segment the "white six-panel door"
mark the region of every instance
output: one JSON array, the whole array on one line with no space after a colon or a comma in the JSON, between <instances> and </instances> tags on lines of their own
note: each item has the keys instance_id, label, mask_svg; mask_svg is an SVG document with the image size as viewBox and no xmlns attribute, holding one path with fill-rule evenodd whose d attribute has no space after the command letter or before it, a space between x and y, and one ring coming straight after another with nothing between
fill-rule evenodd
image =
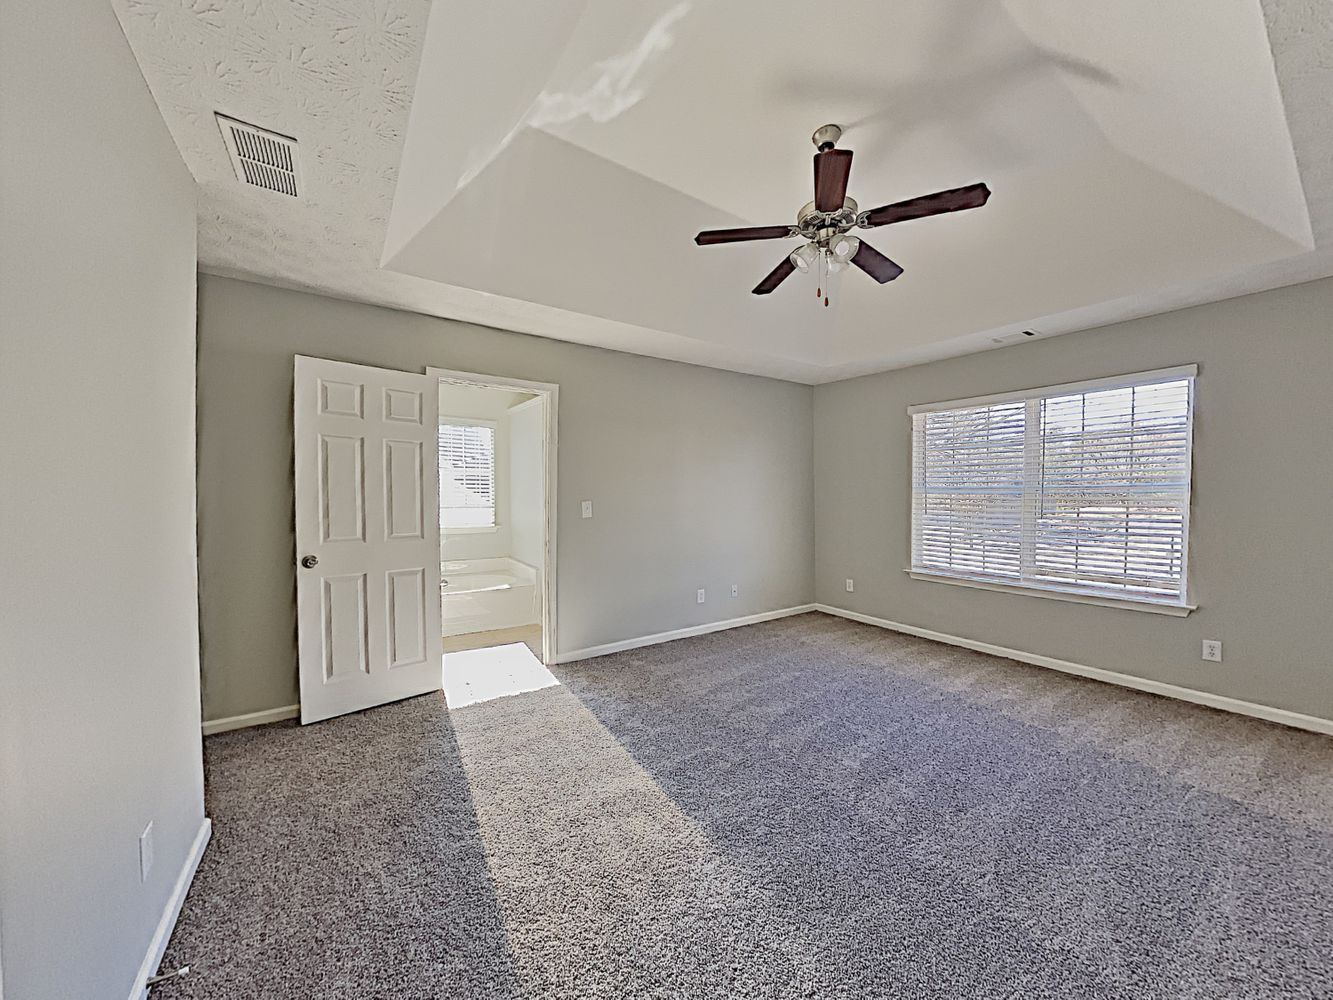
<instances>
[{"instance_id":1,"label":"white six-panel door","mask_svg":"<svg viewBox=\"0 0 1333 1000\"><path fill-rule=\"evenodd\" d=\"M442 662L437 448L438 386L429 376L296 356L294 402L296 567L301 721L305 724L441 688Z\"/></svg>"}]
</instances>

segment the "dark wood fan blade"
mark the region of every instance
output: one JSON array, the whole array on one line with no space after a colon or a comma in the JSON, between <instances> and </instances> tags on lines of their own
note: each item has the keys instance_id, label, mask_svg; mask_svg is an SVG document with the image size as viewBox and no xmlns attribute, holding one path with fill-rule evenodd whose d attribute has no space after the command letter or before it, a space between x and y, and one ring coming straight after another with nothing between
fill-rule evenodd
<instances>
[{"instance_id":1,"label":"dark wood fan blade","mask_svg":"<svg viewBox=\"0 0 1333 1000\"><path fill-rule=\"evenodd\" d=\"M703 231L697 234L694 241L700 246L724 243L782 238L792 235L792 226L770 226L768 227L751 227Z\"/></svg>"},{"instance_id":2,"label":"dark wood fan blade","mask_svg":"<svg viewBox=\"0 0 1333 1000\"><path fill-rule=\"evenodd\" d=\"M842 208L846 194L853 155L852 150L832 149L814 154L815 206L819 212L834 212Z\"/></svg>"},{"instance_id":3,"label":"dark wood fan blade","mask_svg":"<svg viewBox=\"0 0 1333 1000\"><path fill-rule=\"evenodd\" d=\"M893 261L882 254L862 239L858 251L851 257L851 262L880 283L886 283L896 278L903 273L903 268Z\"/></svg>"},{"instance_id":4,"label":"dark wood fan blade","mask_svg":"<svg viewBox=\"0 0 1333 1000\"><path fill-rule=\"evenodd\" d=\"M784 257L781 263L770 272L751 292L757 295L764 295L771 292L796 269L789 257Z\"/></svg>"},{"instance_id":5,"label":"dark wood fan blade","mask_svg":"<svg viewBox=\"0 0 1333 1000\"><path fill-rule=\"evenodd\" d=\"M864 214L865 226L874 227L978 207L986 203L991 193L986 184L980 183L943 191L870 210Z\"/></svg>"}]
</instances>

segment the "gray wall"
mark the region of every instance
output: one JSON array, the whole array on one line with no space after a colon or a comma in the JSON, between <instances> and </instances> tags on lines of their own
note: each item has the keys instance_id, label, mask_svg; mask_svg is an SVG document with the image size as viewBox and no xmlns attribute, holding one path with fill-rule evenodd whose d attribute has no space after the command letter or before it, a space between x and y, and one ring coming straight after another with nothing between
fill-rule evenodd
<instances>
[{"instance_id":1,"label":"gray wall","mask_svg":"<svg viewBox=\"0 0 1333 1000\"><path fill-rule=\"evenodd\" d=\"M1333 719L1333 476L1333 280L1325 280L1056 338L824 386L815 391L816 591L819 602L901 623ZM910 546L910 405L1198 362L1191 547L1191 594L1200 609L1185 619L977 590L907 578ZM1200 662L1202 638L1223 640L1225 659L1221 665ZM843 589L847 577L855 578L855 593Z\"/></svg>"},{"instance_id":2,"label":"gray wall","mask_svg":"<svg viewBox=\"0 0 1333 1000\"><path fill-rule=\"evenodd\" d=\"M541 574L545 544L545 480L543 464L543 445L544 403L534 402L522 408L510 411L507 418L510 455L509 484L510 538L510 557L537 569Z\"/></svg>"},{"instance_id":3,"label":"gray wall","mask_svg":"<svg viewBox=\"0 0 1333 1000\"><path fill-rule=\"evenodd\" d=\"M292 359L295 353L416 372L432 366L560 384L558 519L559 646L563 651L805 603L813 599L812 390L805 386L578 346L203 274L200 281L199 372L199 525L205 719L215 719L296 703L291 413ZM595 518L580 519L581 499L594 500ZM694 603L698 587L708 588L708 603ZM731 583L740 584L740 598L729 597Z\"/></svg>"},{"instance_id":4,"label":"gray wall","mask_svg":"<svg viewBox=\"0 0 1333 1000\"><path fill-rule=\"evenodd\" d=\"M0 898L5 996L18 1000L127 997L203 817L194 513L195 191L107 2L7 2L0 40L0 379L0 541L4 570L0 577ZM146 883L139 881L138 836L150 819L155 827L156 862Z\"/></svg>"}]
</instances>

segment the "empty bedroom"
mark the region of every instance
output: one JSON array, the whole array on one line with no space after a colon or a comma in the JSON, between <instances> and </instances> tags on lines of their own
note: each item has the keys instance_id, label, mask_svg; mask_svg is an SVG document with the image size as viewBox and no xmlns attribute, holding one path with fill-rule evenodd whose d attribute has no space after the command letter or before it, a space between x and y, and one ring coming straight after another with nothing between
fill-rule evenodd
<instances>
[{"instance_id":1,"label":"empty bedroom","mask_svg":"<svg viewBox=\"0 0 1333 1000\"><path fill-rule=\"evenodd\" d=\"M0 865L0 996L3 1000L856 999L1316 1000L1333 996L1333 19L1310 0L894 1L775 5L752 0L61 0L12 0L0 31Z\"/></svg>"}]
</instances>

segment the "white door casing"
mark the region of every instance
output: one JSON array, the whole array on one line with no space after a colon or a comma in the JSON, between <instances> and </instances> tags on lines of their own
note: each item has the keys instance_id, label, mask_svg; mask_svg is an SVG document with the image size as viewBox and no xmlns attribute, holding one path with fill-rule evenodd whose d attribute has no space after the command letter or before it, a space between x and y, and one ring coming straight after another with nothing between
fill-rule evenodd
<instances>
[{"instance_id":1,"label":"white door casing","mask_svg":"<svg viewBox=\"0 0 1333 1000\"><path fill-rule=\"evenodd\" d=\"M296 355L294 399L295 514L299 677L302 724L441 689L442 667L437 447L438 393L435 378Z\"/></svg>"},{"instance_id":2,"label":"white door casing","mask_svg":"<svg viewBox=\"0 0 1333 1000\"><path fill-rule=\"evenodd\" d=\"M544 526L545 556L541 572L542 633L543 663L550 666L558 661L558 594L557 539L558 446L559 385L516 378L427 367L426 375L439 383L512 390L534 394L543 399Z\"/></svg>"}]
</instances>

